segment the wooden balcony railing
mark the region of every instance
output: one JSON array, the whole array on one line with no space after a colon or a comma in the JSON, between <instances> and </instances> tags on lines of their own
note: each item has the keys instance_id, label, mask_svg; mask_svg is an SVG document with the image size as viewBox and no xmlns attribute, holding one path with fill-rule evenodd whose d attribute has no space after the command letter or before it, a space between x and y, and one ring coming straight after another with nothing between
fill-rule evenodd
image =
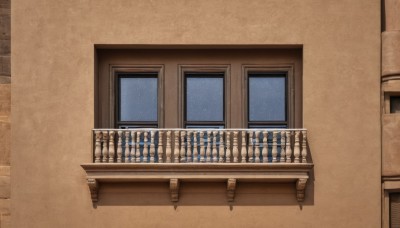
<instances>
[{"instance_id":1,"label":"wooden balcony railing","mask_svg":"<svg viewBox=\"0 0 400 228\"><path fill-rule=\"evenodd\" d=\"M227 181L228 201L233 201L237 181L296 181L297 201L304 201L306 183L313 165L309 157L307 135L307 129L93 129L93 163L81 164L87 174L87 178L93 201L97 201L97 194L99 182L133 181L169 181L172 202L178 201L180 181L202 180L207 181Z\"/></svg>"}]
</instances>

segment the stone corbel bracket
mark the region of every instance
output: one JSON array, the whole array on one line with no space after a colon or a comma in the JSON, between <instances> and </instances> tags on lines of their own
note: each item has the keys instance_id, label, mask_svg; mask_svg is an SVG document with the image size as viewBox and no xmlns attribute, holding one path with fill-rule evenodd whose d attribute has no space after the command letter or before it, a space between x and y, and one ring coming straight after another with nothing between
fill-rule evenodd
<instances>
[{"instance_id":1,"label":"stone corbel bracket","mask_svg":"<svg viewBox=\"0 0 400 228\"><path fill-rule=\"evenodd\" d=\"M233 179L228 179L227 182L227 196L228 202L233 202L234 200L235 193L236 189L236 181L237 183L236 179L231 178Z\"/></svg>"},{"instance_id":2,"label":"stone corbel bracket","mask_svg":"<svg viewBox=\"0 0 400 228\"><path fill-rule=\"evenodd\" d=\"M298 179L296 183L296 187L297 193L296 195L298 203L299 202L303 202L305 197L305 193L307 182L308 179L302 178L300 179Z\"/></svg>"},{"instance_id":3,"label":"stone corbel bracket","mask_svg":"<svg viewBox=\"0 0 400 228\"><path fill-rule=\"evenodd\" d=\"M98 181L96 179L90 178L88 179L87 180L87 184L88 184L91 195L92 202L97 202L98 200Z\"/></svg>"},{"instance_id":4,"label":"stone corbel bracket","mask_svg":"<svg viewBox=\"0 0 400 228\"><path fill-rule=\"evenodd\" d=\"M170 179L170 191L171 201L174 202L178 202L179 200L179 190L180 184L179 179Z\"/></svg>"}]
</instances>

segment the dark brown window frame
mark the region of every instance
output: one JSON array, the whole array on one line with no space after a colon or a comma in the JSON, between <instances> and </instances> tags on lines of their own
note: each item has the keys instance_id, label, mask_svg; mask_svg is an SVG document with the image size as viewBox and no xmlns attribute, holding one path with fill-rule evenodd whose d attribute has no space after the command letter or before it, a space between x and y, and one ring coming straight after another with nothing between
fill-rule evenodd
<instances>
[{"instance_id":1,"label":"dark brown window frame","mask_svg":"<svg viewBox=\"0 0 400 228\"><path fill-rule=\"evenodd\" d=\"M230 128L230 94L231 90L230 83L230 65L183 65L178 64L179 72L179 83L178 88L179 92L178 105L179 108L178 113L178 117L179 123L181 128L186 128L187 124L186 117L186 107L185 103L186 97L185 93L186 91L186 81L185 76L186 74L201 73L220 73L224 75L224 121L213 122L213 121L208 122L204 121L198 122L190 121L190 125L224 125L224 128Z\"/></svg>"},{"instance_id":2,"label":"dark brown window frame","mask_svg":"<svg viewBox=\"0 0 400 228\"><path fill-rule=\"evenodd\" d=\"M156 128L162 128L164 125L164 111L163 107L164 103L164 65L110 65L110 89L109 93L110 101L109 99L111 109L109 114L111 126L117 127L125 125L138 125L142 127L155 127L155 122L141 121L126 121L118 122L118 109L119 111L118 102L118 84L117 82L119 74L126 74L133 73L131 74L140 73L153 73L157 74L158 83L157 88L158 86L158 109L157 117L158 119Z\"/></svg>"},{"instance_id":3,"label":"dark brown window frame","mask_svg":"<svg viewBox=\"0 0 400 228\"><path fill-rule=\"evenodd\" d=\"M273 125L286 124L288 128L293 128L295 120L295 88L294 65L243 65L242 68L243 86L242 84L243 98L243 123L246 123L246 127L249 127L251 125ZM249 94L249 73L281 74L286 74L286 111L287 119L285 122L271 121L249 121Z\"/></svg>"}]
</instances>

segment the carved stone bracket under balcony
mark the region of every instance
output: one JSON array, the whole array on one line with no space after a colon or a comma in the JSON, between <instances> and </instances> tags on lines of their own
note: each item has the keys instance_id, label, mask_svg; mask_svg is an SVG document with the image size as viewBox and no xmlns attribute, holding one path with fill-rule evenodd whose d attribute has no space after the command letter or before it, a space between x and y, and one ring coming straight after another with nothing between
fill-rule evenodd
<instances>
[{"instance_id":1,"label":"carved stone bracket under balcony","mask_svg":"<svg viewBox=\"0 0 400 228\"><path fill-rule=\"evenodd\" d=\"M236 189L236 181L237 183L236 179L231 178L227 180L227 194L228 202L233 202L234 200L235 193Z\"/></svg>"},{"instance_id":2,"label":"carved stone bracket under balcony","mask_svg":"<svg viewBox=\"0 0 400 228\"><path fill-rule=\"evenodd\" d=\"M164 182L169 183L171 199L172 202L178 202L179 198L179 188L181 182L202 181L206 182L211 181L218 181L227 183L227 198L228 202L234 201L235 191L239 182L257 182L261 181L268 182L291 182L295 183L297 193L296 196L299 202L303 201L305 197L305 192L310 171L313 167L313 163L266 163L188 163L160 163L156 164L146 163L118 163L91 163L81 165L87 174L87 181L93 202L97 202L98 198L98 190L102 182L138 182L145 181Z\"/></svg>"},{"instance_id":3,"label":"carved stone bracket under balcony","mask_svg":"<svg viewBox=\"0 0 400 228\"><path fill-rule=\"evenodd\" d=\"M88 178L87 181L91 195L91 198L93 202L97 202L98 200L98 184L97 180L92 178Z\"/></svg>"},{"instance_id":4,"label":"carved stone bracket under balcony","mask_svg":"<svg viewBox=\"0 0 400 228\"><path fill-rule=\"evenodd\" d=\"M172 179L170 179L170 187L171 201L174 202L178 202L179 200L179 189L180 185L179 181L181 180L174 178Z\"/></svg>"}]
</instances>

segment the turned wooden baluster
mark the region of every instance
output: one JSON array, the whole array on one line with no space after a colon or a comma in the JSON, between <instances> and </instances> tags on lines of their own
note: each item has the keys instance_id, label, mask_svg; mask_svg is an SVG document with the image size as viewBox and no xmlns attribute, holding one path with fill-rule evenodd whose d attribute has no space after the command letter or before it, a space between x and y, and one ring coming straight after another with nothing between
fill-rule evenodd
<instances>
[{"instance_id":1,"label":"turned wooden baluster","mask_svg":"<svg viewBox=\"0 0 400 228\"><path fill-rule=\"evenodd\" d=\"M277 162L277 153L278 155L277 146L277 132L275 131L273 131L273 136L272 151L272 162L275 163Z\"/></svg>"},{"instance_id":2,"label":"turned wooden baluster","mask_svg":"<svg viewBox=\"0 0 400 228\"><path fill-rule=\"evenodd\" d=\"M189 131L187 133L187 162L192 162L192 150L191 137L192 133L193 132Z\"/></svg>"},{"instance_id":3,"label":"turned wooden baluster","mask_svg":"<svg viewBox=\"0 0 400 228\"><path fill-rule=\"evenodd\" d=\"M180 158L179 141L179 131L174 131L174 163L179 163Z\"/></svg>"},{"instance_id":4,"label":"turned wooden baluster","mask_svg":"<svg viewBox=\"0 0 400 228\"><path fill-rule=\"evenodd\" d=\"M143 154L143 162L146 163L148 162L148 133L146 130L144 133L144 139Z\"/></svg>"},{"instance_id":5,"label":"turned wooden baluster","mask_svg":"<svg viewBox=\"0 0 400 228\"><path fill-rule=\"evenodd\" d=\"M140 141L141 131L139 131L137 132L136 147L135 156L137 164L138 163L140 163ZM134 140L134 138L131 139Z\"/></svg>"},{"instance_id":6,"label":"turned wooden baluster","mask_svg":"<svg viewBox=\"0 0 400 228\"><path fill-rule=\"evenodd\" d=\"M217 133L218 133L217 131L213 131L213 139L212 154L212 161L214 162L218 162L217 151Z\"/></svg>"},{"instance_id":7,"label":"turned wooden baluster","mask_svg":"<svg viewBox=\"0 0 400 228\"><path fill-rule=\"evenodd\" d=\"M205 155L204 140L204 132L202 131L200 131L200 162L205 162Z\"/></svg>"},{"instance_id":8,"label":"turned wooden baluster","mask_svg":"<svg viewBox=\"0 0 400 228\"><path fill-rule=\"evenodd\" d=\"M115 152L114 139L115 133L114 131L110 131L109 136L109 160L108 162L110 163L114 163Z\"/></svg>"},{"instance_id":9,"label":"turned wooden baluster","mask_svg":"<svg viewBox=\"0 0 400 228\"><path fill-rule=\"evenodd\" d=\"M185 143L184 141L186 132L184 131L179 132L181 133L181 140L180 144L181 142L180 155L180 162L184 162L186 161L185 156Z\"/></svg>"},{"instance_id":10,"label":"turned wooden baluster","mask_svg":"<svg viewBox=\"0 0 400 228\"><path fill-rule=\"evenodd\" d=\"M288 131L286 133L286 163L291 163L292 150L291 147L291 133L292 132Z\"/></svg>"},{"instance_id":11,"label":"turned wooden baluster","mask_svg":"<svg viewBox=\"0 0 400 228\"><path fill-rule=\"evenodd\" d=\"M218 159L220 163L223 163L224 159L224 153L225 155L224 146L224 133L225 132L221 131L219 133L220 142L219 149L219 159Z\"/></svg>"},{"instance_id":12,"label":"turned wooden baluster","mask_svg":"<svg viewBox=\"0 0 400 228\"><path fill-rule=\"evenodd\" d=\"M233 161L234 163L238 163L239 162L239 158L238 141L238 131L234 131L233 134L233 148L232 152L233 156ZM227 150L228 152L228 149Z\"/></svg>"},{"instance_id":13,"label":"turned wooden baluster","mask_svg":"<svg viewBox=\"0 0 400 228\"><path fill-rule=\"evenodd\" d=\"M294 155L294 163L299 163L300 161L300 144L299 137L300 131L295 131L295 137L294 152L293 151Z\"/></svg>"},{"instance_id":14,"label":"turned wooden baluster","mask_svg":"<svg viewBox=\"0 0 400 228\"><path fill-rule=\"evenodd\" d=\"M253 131L250 131L249 134L249 141L248 139L249 143L248 150L249 162L252 163L254 162L253 153Z\"/></svg>"},{"instance_id":15,"label":"turned wooden baluster","mask_svg":"<svg viewBox=\"0 0 400 228\"><path fill-rule=\"evenodd\" d=\"M101 146L102 142L101 144L102 135L101 131L95 131L95 150L94 154L95 158L95 163L100 163L101 161Z\"/></svg>"},{"instance_id":16,"label":"turned wooden baluster","mask_svg":"<svg viewBox=\"0 0 400 228\"><path fill-rule=\"evenodd\" d=\"M206 158L206 162L211 162L211 144L212 142L211 131L207 131L207 141L206 156L207 156Z\"/></svg>"},{"instance_id":17,"label":"turned wooden baluster","mask_svg":"<svg viewBox=\"0 0 400 228\"><path fill-rule=\"evenodd\" d=\"M158 146L157 151L158 159L158 163L162 163L164 162L163 159L163 131L159 130L158 133Z\"/></svg>"},{"instance_id":18,"label":"turned wooden baluster","mask_svg":"<svg viewBox=\"0 0 400 228\"><path fill-rule=\"evenodd\" d=\"M167 139L166 148L166 163L171 163L172 159L171 161L171 131L167 131L167 137L166 141Z\"/></svg>"},{"instance_id":19,"label":"turned wooden baluster","mask_svg":"<svg viewBox=\"0 0 400 228\"><path fill-rule=\"evenodd\" d=\"M126 131L125 134L125 163L135 163L135 135L134 131L128 132L130 131ZM132 141L131 149L128 148L130 148L129 145L130 133L131 135ZM130 161L129 159L130 156Z\"/></svg>"},{"instance_id":20,"label":"turned wooden baluster","mask_svg":"<svg viewBox=\"0 0 400 228\"><path fill-rule=\"evenodd\" d=\"M281 137L281 147L280 158L280 162L285 162L286 156L285 150L286 144L285 138L286 140L285 132L283 131L280 133Z\"/></svg>"},{"instance_id":21,"label":"turned wooden baluster","mask_svg":"<svg viewBox=\"0 0 400 228\"><path fill-rule=\"evenodd\" d=\"M104 131L102 132L103 140L102 138L103 142L102 155L102 162L104 163L108 162L108 155L109 157L108 150L108 131Z\"/></svg>"},{"instance_id":22,"label":"turned wooden baluster","mask_svg":"<svg viewBox=\"0 0 400 228\"><path fill-rule=\"evenodd\" d=\"M118 131L117 133L118 137L117 142L117 163L121 163L122 161L122 131Z\"/></svg>"},{"instance_id":23,"label":"turned wooden baluster","mask_svg":"<svg viewBox=\"0 0 400 228\"><path fill-rule=\"evenodd\" d=\"M231 146L230 139L230 133L232 132L227 131L226 134L226 163L230 163L231 161L231 155L232 157L230 146ZM237 133L235 130L233 133L233 152L232 150L233 155L233 159L236 164L237 160L238 153L237 144ZM235 144L236 141L236 146ZM235 134L236 132L236 136Z\"/></svg>"},{"instance_id":24,"label":"turned wooden baluster","mask_svg":"<svg viewBox=\"0 0 400 228\"><path fill-rule=\"evenodd\" d=\"M307 131L302 131L303 140L302 141L302 150L301 154L302 158L302 163L307 163L307 153L308 155L307 146Z\"/></svg>"},{"instance_id":25,"label":"turned wooden baluster","mask_svg":"<svg viewBox=\"0 0 400 228\"><path fill-rule=\"evenodd\" d=\"M256 131L255 134L255 161L256 163L260 163L260 150L259 137L260 131Z\"/></svg>"},{"instance_id":26,"label":"turned wooden baluster","mask_svg":"<svg viewBox=\"0 0 400 228\"><path fill-rule=\"evenodd\" d=\"M268 163L268 131L263 131L263 135L262 144L263 146L261 154L262 153L263 160L261 161L264 163Z\"/></svg>"},{"instance_id":27,"label":"turned wooden baluster","mask_svg":"<svg viewBox=\"0 0 400 228\"><path fill-rule=\"evenodd\" d=\"M245 163L247 162L246 159L247 155L246 138L246 131L242 131L241 134L242 138L241 143L241 163Z\"/></svg>"},{"instance_id":28,"label":"turned wooden baluster","mask_svg":"<svg viewBox=\"0 0 400 228\"><path fill-rule=\"evenodd\" d=\"M149 149L150 158L149 162L152 163L154 163L155 159L154 156L155 158L155 152L154 137L154 133L155 133L154 131L150 131L150 151Z\"/></svg>"}]
</instances>

